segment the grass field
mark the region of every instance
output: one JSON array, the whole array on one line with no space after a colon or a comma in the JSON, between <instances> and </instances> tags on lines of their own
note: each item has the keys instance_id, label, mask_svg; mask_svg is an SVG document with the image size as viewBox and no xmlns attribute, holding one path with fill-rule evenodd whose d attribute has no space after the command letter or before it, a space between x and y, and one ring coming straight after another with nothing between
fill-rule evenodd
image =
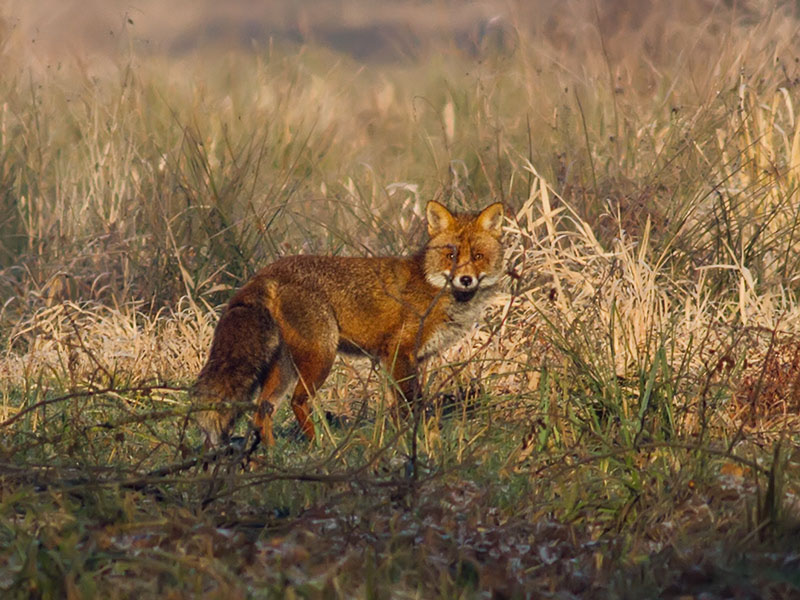
<instances>
[{"instance_id":1,"label":"grass field","mask_svg":"<svg viewBox=\"0 0 800 600\"><path fill-rule=\"evenodd\" d=\"M255 30L244 2L205 24L178 2L172 15L159 13L154 2L109 12L110 28L43 18L25 3L10 3L0 23L0 593L9 598L684 598L795 598L800 596L800 336L800 92L800 21L795 4L684 2L650 5L633 2L546 2L507 4L318 2L295 14L289 2ZM367 361L341 359L314 402L318 439L309 446L284 407L277 415L275 449L257 448L245 470L241 451L205 456L187 392L206 356L219 311L231 293L264 263L291 253L379 255L411 252L424 241L424 205L432 197L452 207L475 209L499 199L507 205L505 291L469 337L427 364L426 411L420 421L399 426L389 417L388 377ZM342 31L362 35L358 53L342 41ZM330 14L341 14L341 31L330 25Z\"/></svg>"}]
</instances>

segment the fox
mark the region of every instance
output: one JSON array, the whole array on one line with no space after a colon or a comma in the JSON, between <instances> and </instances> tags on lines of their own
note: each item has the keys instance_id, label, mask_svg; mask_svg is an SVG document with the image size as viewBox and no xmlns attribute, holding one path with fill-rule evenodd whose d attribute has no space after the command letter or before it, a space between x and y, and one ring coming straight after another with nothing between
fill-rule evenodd
<instances>
[{"instance_id":1,"label":"fox","mask_svg":"<svg viewBox=\"0 0 800 600\"><path fill-rule=\"evenodd\" d=\"M363 257L299 255L280 258L258 271L230 298L216 326L207 359L190 391L194 402L198 404L198 422L209 449L227 443L236 420L258 392L253 419L257 440L270 447L275 444L272 428L273 414L283 397L290 396L291 407L301 430L310 442L316 437L309 401L325 382L337 354L365 355L381 362L391 378L396 405L404 415L420 401L419 365L444 346L452 344L478 321L484 308L497 293L503 272L502 226L505 213L504 205L498 201L475 213L455 213L433 199L425 206L428 240L419 251L409 256Z\"/></svg>"}]
</instances>

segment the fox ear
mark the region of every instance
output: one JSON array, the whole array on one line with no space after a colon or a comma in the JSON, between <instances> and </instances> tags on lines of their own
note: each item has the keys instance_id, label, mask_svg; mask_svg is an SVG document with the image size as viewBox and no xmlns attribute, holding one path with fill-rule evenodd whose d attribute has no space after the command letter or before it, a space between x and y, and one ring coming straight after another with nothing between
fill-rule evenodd
<instances>
[{"instance_id":1,"label":"fox ear","mask_svg":"<svg viewBox=\"0 0 800 600\"><path fill-rule=\"evenodd\" d=\"M426 209L426 216L429 236L432 237L452 226L454 222L454 218L444 205L432 200L428 202Z\"/></svg>"},{"instance_id":2,"label":"fox ear","mask_svg":"<svg viewBox=\"0 0 800 600\"><path fill-rule=\"evenodd\" d=\"M498 202L489 206L482 211L477 218L478 226L483 230L500 235L502 226L504 214L504 207L502 203Z\"/></svg>"}]
</instances>

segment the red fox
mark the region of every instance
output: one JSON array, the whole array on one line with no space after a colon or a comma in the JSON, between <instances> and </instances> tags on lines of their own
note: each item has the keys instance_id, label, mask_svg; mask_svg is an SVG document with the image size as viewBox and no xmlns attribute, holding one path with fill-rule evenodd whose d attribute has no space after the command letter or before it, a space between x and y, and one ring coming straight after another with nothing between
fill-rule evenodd
<instances>
[{"instance_id":1,"label":"red fox","mask_svg":"<svg viewBox=\"0 0 800 600\"><path fill-rule=\"evenodd\" d=\"M193 401L206 407L198 413L208 447L225 443L242 408L259 388L254 424L262 442L273 446L272 414L279 401L291 390L291 406L304 434L312 441L315 435L308 399L320 388L329 373L337 352L365 354L381 361L399 389L398 405L413 404L420 395L417 364L442 346L453 342L480 317L480 312L497 289L502 272L503 249L500 241L504 210L502 203L493 203L478 214L455 214L434 200L425 207L429 240L420 252L408 257L372 257L291 256L279 259L256 273L229 301L216 327L208 359L192 389Z\"/></svg>"}]
</instances>

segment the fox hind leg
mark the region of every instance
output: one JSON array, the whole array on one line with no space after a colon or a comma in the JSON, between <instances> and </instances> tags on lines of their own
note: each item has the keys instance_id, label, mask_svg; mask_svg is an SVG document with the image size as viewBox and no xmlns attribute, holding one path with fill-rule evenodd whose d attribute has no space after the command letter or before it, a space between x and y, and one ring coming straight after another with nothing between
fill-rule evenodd
<instances>
[{"instance_id":1,"label":"fox hind leg","mask_svg":"<svg viewBox=\"0 0 800 600\"><path fill-rule=\"evenodd\" d=\"M274 308L276 321L280 323L282 337L291 355L298 377L291 399L291 406L295 416L303 432L310 441L315 438L315 431L311 416L309 399L321 386L329 374L336 355L339 339L338 323L330 306L324 302L312 300L306 291L288 286L281 290L279 300Z\"/></svg>"},{"instance_id":2,"label":"fox hind leg","mask_svg":"<svg viewBox=\"0 0 800 600\"><path fill-rule=\"evenodd\" d=\"M265 380L257 401L256 412L254 416L254 424L262 442L270 447L274 445L273 426L272 416L279 403L288 392L292 385L298 381L297 372L288 350L282 345L278 356L271 367L270 371Z\"/></svg>"},{"instance_id":3,"label":"fox hind leg","mask_svg":"<svg viewBox=\"0 0 800 600\"><path fill-rule=\"evenodd\" d=\"M408 417L411 413L419 408L420 404L421 389L419 381L418 366L412 351L404 351L399 348L390 358L383 359L385 366L390 373L394 384L395 410L398 417L402 420Z\"/></svg>"},{"instance_id":4,"label":"fox hind leg","mask_svg":"<svg viewBox=\"0 0 800 600\"><path fill-rule=\"evenodd\" d=\"M291 407L302 431L311 442L315 436L315 429L311 417L311 410L309 399L321 386L330 372L335 356L335 350L331 355L317 354L312 356L306 355L299 362L295 359L299 376L299 380L296 385L291 400Z\"/></svg>"},{"instance_id":5,"label":"fox hind leg","mask_svg":"<svg viewBox=\"0 0 800 600\"><path fill-rule=\"evenodd\" d=\"M286 370L277 364L266 380L259 398L254 423L263 442L268 446L274 446L274 438L272 430L272 416L279 402L292 383L296 382L291 398L291 407L303 433L311 442L315 436L315 430L311 417L311 410L309 399L327 378L335 358L335 352L330 356L318 354L295 354L303 358L290 361L292 377L287 376Z\"/></svg>"}]
</instances>

